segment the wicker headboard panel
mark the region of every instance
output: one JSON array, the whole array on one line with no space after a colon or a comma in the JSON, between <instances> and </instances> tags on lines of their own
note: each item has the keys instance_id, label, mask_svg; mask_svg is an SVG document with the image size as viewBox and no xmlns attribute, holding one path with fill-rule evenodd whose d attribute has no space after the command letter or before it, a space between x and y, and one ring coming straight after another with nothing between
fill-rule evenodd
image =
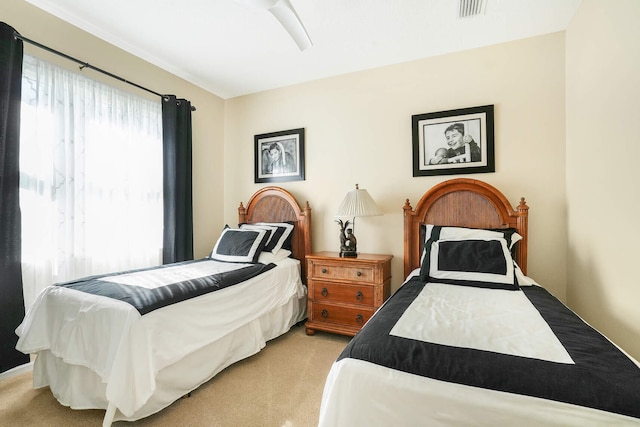
<instances>
[{"instance_id":1,"label":"wicker headboard panel","mask_svg":"<svg viewBox=\"0 0 640 427\"><path fill-rule=\"evenodd\" d=\"M291 193L279 187L272 186L262 188L252 195L245 208L241 202L238 209L239 223L272 222L280 222L293 221L295 225L292 240L293 256L301 262L301 274L304 282L306 279L306 255L311 253L311 209L307 201L303 210Z\"/></svg>"},{"instance_id":2,"label":"wicker headboard panel","mask_svg":"<svg viewBox=\"0 0 640 427\"><path fill-rule=\"evenodd\" d=\"M518 207L514 210L503 194L492 186L482 181L463 178L458 178L443 182L429 189L418 202L414 211L407 198L404 207L404 269L405 277L413 270L419 267L424 238L420 232L420 224L430 224L446 226L456 226L474 228L515 228L523 238L516 246L515 260L526 275L527 269L528 222L528 207L523 197L520 201Z\"/></svg>"}]
</instances>

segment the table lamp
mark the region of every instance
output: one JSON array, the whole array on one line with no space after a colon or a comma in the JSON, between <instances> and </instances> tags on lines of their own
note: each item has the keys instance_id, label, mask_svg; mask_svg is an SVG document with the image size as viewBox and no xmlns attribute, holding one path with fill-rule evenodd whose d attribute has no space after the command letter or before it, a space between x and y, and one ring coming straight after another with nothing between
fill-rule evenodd
<instances>
[{"instance_id":1,"label":"table lamp","mask_svg":"<svg viewBox=\"0 0 640 427\"><path fill-rule=\"evenodd\" d=\"M344 221L341 219L336 220L341 229L340 234L340 257L357 257L357 240L354 233L355 229L355 217L378 216L383 214L373 199L365 189L360 189L357 183L355 189L347 193L337 210L335 217L352 218L351 222L348 220Z\"/></svg>"}]
</instances>

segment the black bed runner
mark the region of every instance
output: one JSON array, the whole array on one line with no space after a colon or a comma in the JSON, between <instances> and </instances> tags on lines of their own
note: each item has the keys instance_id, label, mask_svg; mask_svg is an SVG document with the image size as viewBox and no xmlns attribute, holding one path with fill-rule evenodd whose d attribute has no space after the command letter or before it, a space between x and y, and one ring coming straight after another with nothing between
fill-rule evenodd
<instances>
[{"instance_id":1,"label":"black bed runner","mask_svg":"<svg viewBox=\"0 0 640 427\"><path fill-rule=\"evenodd\" d=\"M576 365L558 363L485 351L430 343L388 335L394 325L425 285L419 278L414 278L404 285L387 301L385 305L350 342L338 359L349 358L360 359L398 370L439 380L564 402L640 418L640 369L609 341L583 321L544 289L536 286L521 287L525 294L541 314L572 358Z\"/></svg>"},{"instance_id":2,"label":"black bed runner","mask_svg":"<svg viewBox=\"0 0 640 427\"><path fill-rule=\"evenodd\" d=\"M108 297L126 302L134 307L143 315L159 308L225 288L248 280L274 268L276 264L255 264L238 269L158 287L152 289L101 280L103 278L143 271L159 269L192 263L208 261L208 259L201 260L190 261L139 270L135 270L106 275L94 276L69 282L62 283L56 285L92 294Z\"/></svg>"}]
</instances>

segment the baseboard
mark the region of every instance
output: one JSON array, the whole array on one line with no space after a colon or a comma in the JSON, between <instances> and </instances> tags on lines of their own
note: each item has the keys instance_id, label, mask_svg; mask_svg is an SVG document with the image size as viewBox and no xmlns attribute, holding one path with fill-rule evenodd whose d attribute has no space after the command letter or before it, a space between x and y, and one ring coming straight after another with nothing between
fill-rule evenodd
<instances>
[{"instance_id":1,"label":"baseboard","mask_svg":"<svg viewBox=\"0 0 640 427\"><path fill-rule=\"evenodd\" d=\"M13 377L33 370L33 361L22 365L20 365L2 373L0 373L0 381L2 381Z\"/></svg>"}]
</instances>

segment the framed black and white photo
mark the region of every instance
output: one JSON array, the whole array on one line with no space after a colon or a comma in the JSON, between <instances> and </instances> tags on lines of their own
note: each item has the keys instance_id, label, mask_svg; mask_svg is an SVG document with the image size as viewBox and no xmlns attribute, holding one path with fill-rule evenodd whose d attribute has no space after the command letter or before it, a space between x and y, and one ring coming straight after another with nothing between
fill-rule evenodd
<instances>
[{"instance_id":1,"label":"framed black and white photo","mask_svg":"<svg viewBox=\"0 0 640 427\"><path fill-rule=\"evenodd\" d=\"M488 105L461 109L422 114L412 116L413 162L413 176L464 174L495 172L494 143L494 122L493 105Z\"/></svg>"},{"instance_id":2,"label":"framed black and white photo","mask_svg":"<svg viewBox=\"0 0 640 427\"><path fill-rule=\"evenodd\" d=\"M278 182L304 180L304 128L254 135L255 151L255 183Z\"/></svg>"}]
</instances>

